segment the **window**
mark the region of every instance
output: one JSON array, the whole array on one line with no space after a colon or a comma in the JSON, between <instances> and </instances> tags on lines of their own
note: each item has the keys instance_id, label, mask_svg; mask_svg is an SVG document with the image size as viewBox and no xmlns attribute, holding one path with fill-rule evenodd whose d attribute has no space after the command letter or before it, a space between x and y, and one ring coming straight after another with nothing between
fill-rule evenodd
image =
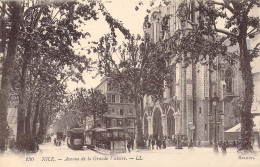
<instances>
[{"instance_id":1,"label":"window","mask_svg":"<svg viewBox=\"0 0 260 167\"><path fill-rule=\"evenodd\" d=\"M207 124L205 124L205 131L207 131Z\"/></svg>"},{"instance_id":2,"label":"window","mask_svg":"<svg viewBox=\"0 0 260 167\"><path fill-rule=\"evenodd\" d=\"M112 126L115 127L117 126L117 121L114 119L112 119Z\"/></svg>"},{"instance_id":3,"label":"window","mask_svg":"<svg viewBox=\"0 0 260 167\"><path fill-rule=\"evenodd\" d=\"M120 109L120 115L123 116L124 114L124 113L123 109Z\"/></svg>"},{"instance_id":4,"label":"window","mask_svg":"<svg viewBox=\"0 0 260 167\"><path fill-rule=\"evenodd\" d=\"M201 107L199 107L199 114L201 114Z\"/></svg>"},{"instance_id":5,"label":"window","mask_svg":"<svg viewBox=\"0 0 260 167\"><path fill-rule=\"evenodd\" d=\"M127 121L127 126L134 126L134 124L133 120L129 119Z\"/></svg>"},{"instance_id":6,"label":"window","mask_svg":"<svg viewBox=\"0 0 260 167\"><path fill-rule=\"evenodd\" d=\"M115 102L115 95L112 95L112 102Z\"/></svg>"},{"instance_id":7,"label":"window","mask_svg":"<svg viewBox=\"0 0 260 167\"><path fill-rule=\"evenodd\" d=\"M119 131L119 136L117 137L124 138L124 132L123 131Z\"/></svg>"},{"instance_id":8,"label":"window","mask_svg":"<svg viewBox=\"0 0 260 167\"><path fill-rule=\"evenodd\" d=\"M117 126L123 126L123 120L119 119L117 122Z\"/></svg>"},{"instance_id":9,"label":"window","mask_svg":"<svg viewBox=\"0 0 260 167\"><path fill-rule=\"evenodd\" d=\"M115 108L112 108L111 111L112 114L115 114Z\"/></svg>"},{"instance_id":10,"label":"window","mask_svg":"<svg viewBox=\"0 0 260 167\"><path fill-rule=\"evenodd\" d=\"M231 68L227 68L225 72L225 76L226 88L226 92L229 94L233 93L233 72Z\"/></svg>"},{"instance_id":11,"label":"window","mask_svg":"<svg viewBox=\"0 0 260 167\"><path fill-rule=\"evenodd\" d=\"M107 90L110 91L114 90L113 89L112 83L110 82L108 82L107 86Z\"/></svg>"},{"instance_id":12,"label":"window","mask_svg":"<svg viewBox=\"0 0 260 167\"><path fill-rule=\"evenodd\" d=\"M120 103L124 103L124 99L122 95L120 97Z\"/></svg>"},{"instance_id":13,"label":"window","mask_svg":"<svg viewBox=\"0 0 260 167\"><path fill-rule=\"evenodd\" d=\"M132 116L133 114L133 109L131 107L129 110L129 115Z\"/></svg>"},{"instance_id":14,"label":"window","mask_svg":"<svg viewBox=\"0 0 260 167\"><path fill-rule=\"evenodd\" d=\"M107 102L111 102L111 95L109 93L107 96Z\"/></svg>"},{"instance_id":15,"label":"window","mask_svg":"<svg viewBox=\"0 0 260 167\"><path fill-rule=\"evenodd\" d=\"M128 98L126 97L124 97L124 103L128 103Z\"/></svg>"},{"instance_id":16,"label":"window","mask_svg":"<svg viewBox=\"0 0 260 167\"><path fill-rule=\"evenodd\" d=\"M112 120L108 119L106 121L106 126L109 127L111 126L111 121Z\"/></svg>"},{"instance_id":17,"label":"window","mask_svg":"<svg viewBox=\"0 0 260 167\"><path fill-rule=\"evenodd\" d=\"M120 103L120 95L116 95L116 103Z\"/></svg>"},{"instance_id":18,"label":"window","mask_svg":"<svg viewBox=\"0 0 260 167\"><path fill-rule=\"evenodd\" d=\"M108 115L112 114L111 113L111 108L108 107L107 114Z\"/></svg>"}]
</instances>

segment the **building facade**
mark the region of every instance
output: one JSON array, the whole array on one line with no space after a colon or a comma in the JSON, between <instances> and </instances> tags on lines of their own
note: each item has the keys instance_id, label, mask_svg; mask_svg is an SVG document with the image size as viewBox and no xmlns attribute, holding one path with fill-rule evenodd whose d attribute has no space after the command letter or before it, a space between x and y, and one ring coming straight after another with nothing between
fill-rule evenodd
<instances>
[{"instance_id":1,"label":"building facade","mask_svg":"<svg viewBox=\"0 0 260 167\"><path fill-rule=\"evenodd\" d=\"M107 131L107 137L110 138L119 138L124 139L128 137L134 137L135 133L135 123L136 113L134 107L134 103L128 98L124 96L117 90L116 91L115 87L107 76L103 77L100 84L94 89L99 90L106 96L106 101L108 105L108 109L107 113L105 113L102 119L98 119L96 125L98 127L103 128L103 130ZM88 117L86 120L86 129L92 129L94 124L93 119L93 117Z\"/></svg>"},{"instance_id":2,"label":"building facade","mask_svg":"<svg viewBox=\"0 0 260 167\"><path fill-rule=\"evenodd\" d=\"M218 69L213 71L209 70L209 66L200 64L191 64L187 67L184 67L183 62L176 62L176 58L173 56L167 64L172 67L172 76L173 80L170 86L165 87L164 98L162 101L153 102L151 97L147 96L144 99L144 110L143 131L145 135L153 135L157 136L164 135L170 138L181 136L184 138L194 140L195 142L200 140L202 144L208 145L213 142L215 135L215 127L217 140L224 140L224 131L236 125L239 121L239 114L235 110L234 100L241 95L242 85L242 80L238 64L232 65L224 61L221 57L217 57L215 63L219 64ZM143 27L145 35L149 35L151 41L155 43L161 40L166 39L176 31L191 28L187 22L186 25L181 24L177 16L177 10L181 1L171 1L170 5L162 7L155 8L151 10L150 21L151 25L147 26L145 23ZM162 20L165 15L171 15L170 19L168 23L169 27L169 34L162 34L161 26ZM195 1L188 0L189 16L189 20L196 23L197 13L193 12ZM219 97L219 102L215 107L210 100L215 96Z\"/></svg>"}]
</instances>

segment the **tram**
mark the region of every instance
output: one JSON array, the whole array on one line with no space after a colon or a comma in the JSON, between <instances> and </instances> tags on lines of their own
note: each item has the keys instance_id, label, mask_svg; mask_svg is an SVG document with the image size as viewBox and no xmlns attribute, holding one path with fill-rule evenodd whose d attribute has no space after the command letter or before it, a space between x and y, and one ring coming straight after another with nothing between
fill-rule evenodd
<instances>
[{"instance_id":1,"label":"tram","mask_svg":"<svg viewBox=\"0 0 260 167\"><path fill-rule=\"evenodd\" d=\"M72 149L83 149L83 147L85 143L85 129L83 128L74 128L67 131L67 146Z\"/></svg>"}]
</instances>

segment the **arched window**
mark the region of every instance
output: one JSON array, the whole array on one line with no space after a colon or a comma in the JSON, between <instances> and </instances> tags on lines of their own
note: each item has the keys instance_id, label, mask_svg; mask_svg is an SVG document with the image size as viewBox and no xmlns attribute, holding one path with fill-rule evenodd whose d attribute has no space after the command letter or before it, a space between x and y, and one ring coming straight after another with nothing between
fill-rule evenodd
<instances>
[{"instance_id":1,"label":"arched window","mask_svg":"<svg viewBox=\"0 0 260 167\"><path fill-rule=\"evenodd\" d=\"M233 72L231 68L227 68L225 72L225 77L226 87L226 91L228 94L232 94L233 92L233 79L234 75L233 77Z\"/></svg>"}]
</instances>

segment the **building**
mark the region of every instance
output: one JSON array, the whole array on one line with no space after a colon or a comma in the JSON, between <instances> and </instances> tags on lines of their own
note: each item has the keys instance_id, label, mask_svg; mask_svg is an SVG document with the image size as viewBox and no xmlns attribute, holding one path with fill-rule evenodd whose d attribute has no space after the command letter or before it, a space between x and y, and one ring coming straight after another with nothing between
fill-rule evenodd
<instances>
[{"instance_id":1,"label":"building","mask_svg":"<svg viewBox=\"0 0 260 167\"><path fill-rule=\"evenodd\" d=\"M254 143L254 147L256 147L260 148L260 98L259 100L260 96L260 72L256 72L258 73L254 73L254 99L251 111L254 117L253 116L254 125L253 129ZM225 131L225 140L234 140L238 139L240 134L241 128L241 124L239 123L233 127Z\"/></svg>"},{"instance_id":2,"label":"building","mask_svg":"<svg viewBox=\"0 0 260 167\"><path fill-rule=\"evenodd\" d=\"M135 134L135 122L136 114L133 101L127 97L123 96L115 87L112 83L110 78L106 77L102 77L101 83L94 90L100 90L102 94L104 94L106 98L106 101L108 105L108 111L104 114L102 119L98 118L96 121L96 127L92 126L94 125L93 117L91 116L86 118L86 131L91 130L103 132L106 132L105 137L110 141L117 141L119 142L110 144L110 150L116 150L125 149L125 144L124 146L125 138L134 138Z\"/></svg>"},{"instance_id":3,"label":"building","mask_svg":"<svg viewBox=\"0 0 260 167\"><path fill-rule=\"evenodd\" d=\"M144 99L144 110L143 131L145 135L154 135L156 136L165 135L171 138L178 136L188 139L192 139L196 142L200 140L202 145L208 145L213 142L215 135L215 126L216 128L216 137L218 141L225 140L224 131L238 124L239 122L239 113L236 112L234 101L240 96L242 88L242 80L238 64L232 66L228 63L224 61L221 57L217 57L216 63L220 65L217 70L210 73L209 66L198 64L191 64L185 68L182 62L177 62L173 56L167 65L172 66L173 80L169 87L165 87L164 98L163 100L155 102L152 101L151 97L147 96ZM161 26L162 20L165 15L171 15L169 22L170 35L173 35L174 32L182 29L186 30L190 28L188 23L185 25L181 24L176 15L178 7L181 1L175 0L177 1L171 1L171 5L159 7L151 10L150 21L151 25L148 27L145 23L143 27L145 35L150 35L151 41L155 43L163 39L167 39L169 35L161 33ZM188 18L192 22L196 22L197 15L198 13L193 12L195 1L187 0L190 13ZM215 96L219 97L219 102L216 107L211 103L211 99Z\"/></svg>"}]
</instances>

